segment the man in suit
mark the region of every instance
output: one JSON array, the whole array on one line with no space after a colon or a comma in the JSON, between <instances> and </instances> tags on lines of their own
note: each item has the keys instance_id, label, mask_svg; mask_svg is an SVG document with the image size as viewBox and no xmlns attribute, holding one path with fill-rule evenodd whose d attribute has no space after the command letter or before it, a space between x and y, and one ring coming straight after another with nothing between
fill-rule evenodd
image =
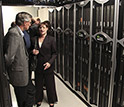
<instances>
[{"instance_id":1,"label":"man in suit","mask_svg":"<svg viewBox=\"0 0 124 107\"><path fill-rule=\"evenodd\" d=\"M6 64L9 77L9 81L12 85L14 88L15 93L18 105L18 107L32 107L32 105L29 106L27 97L28 93L29 75L28 53L26 48L25 46L24 35L23 31L26 30L28 30L31 24L30 24L32 16L29 13L25 12L19 12L16 16L16 26L10 29L7 34L4 38L4 52Z\"/></svg>"}]
</instances>

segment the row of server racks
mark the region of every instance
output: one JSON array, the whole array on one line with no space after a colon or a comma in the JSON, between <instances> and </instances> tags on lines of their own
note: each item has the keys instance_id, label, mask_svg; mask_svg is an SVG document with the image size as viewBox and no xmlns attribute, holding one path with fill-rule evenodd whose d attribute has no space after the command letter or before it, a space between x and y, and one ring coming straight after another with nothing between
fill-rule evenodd
<instances>
[{"instance_id":1,"label":"row of server racks","mask_svg":"<svg viewBox=\"0 0 124 107\"><path fill-rule=\"evenodd\" d=\"M79 2L54 8L49 10L49 19L53 27L56 39L57 45L58 54L56 64L56 72L59 73L64 80L69 82L69 83L74 90L81 93L84 97L86 101L90 103L92 106L101 107L124 107L124 10L124 0L87 0Z\"/></svg>"}]
</instances>

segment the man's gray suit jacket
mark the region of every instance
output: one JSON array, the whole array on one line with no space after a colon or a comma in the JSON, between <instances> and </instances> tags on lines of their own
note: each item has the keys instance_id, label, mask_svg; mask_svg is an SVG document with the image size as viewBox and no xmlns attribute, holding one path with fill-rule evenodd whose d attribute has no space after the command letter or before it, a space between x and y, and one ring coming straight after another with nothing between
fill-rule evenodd
<instances>
[{"instance_id":1,"label":"man's gray suit jacket","mask_svg":"<svg viewBox=\"0 0 124 107\"><path fill-rule=\"evenodd\" d=\"M5 60L6 64L9 77L9 80L12 85L17 86L26 86L28 83L29 78L28 63L28 55L25 45L23 37L20 32L18 27L17 26L15 27L10 29L7 34L4 38L4 50Z\"/></svg>"}]
</instances>

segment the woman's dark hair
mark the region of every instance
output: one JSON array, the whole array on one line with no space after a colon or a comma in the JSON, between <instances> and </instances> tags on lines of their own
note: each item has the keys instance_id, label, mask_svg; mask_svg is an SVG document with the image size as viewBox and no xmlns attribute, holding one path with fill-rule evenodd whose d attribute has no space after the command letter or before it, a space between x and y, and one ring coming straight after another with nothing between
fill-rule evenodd
<instances>
[{"instance_id":1,"label":"woman's dark hair","mask_svg":"<svg viewBox=\"0 0 124 107\"><path fill-rule=\"evenodd\" d=\"M13 21L11 24L11 27L15 27L16 25L15 21L14 23Z\"/></svg>"},{"instance_id":2,"label":"woman's dark hair","mask_svg":"<svg viewBox=\"0 0 124 107\"><path fill-rule=\"evenodd\" d=\"M46 20L46 21L40 23L38 27L38 30L43 23L48 29L47 34L51 36L55 36L53 34L53 30L51 26L50 21Z\"/></svg>"},{"instance_id":3,"label":"woman's dark hair","mask_svg":"<svg viewBox=\"0 0 124 107\"><path fill-rule=\"evenodd\" d=\"M46 20L46 21L40 23L39 27L43 24L49 29L47 30L51 29L51 25L49 21Z\"/></svg>"},{"instance_id":4,"label":"woman's dark hair","mask_svg":"<svg viewBox=\"0 0 124 107\"><path fill-rule=\"evenodd\" d=\"M31 21L31 25L32 25L36 22L35 21L32 17Z\"/></svg>"}]
</instances>

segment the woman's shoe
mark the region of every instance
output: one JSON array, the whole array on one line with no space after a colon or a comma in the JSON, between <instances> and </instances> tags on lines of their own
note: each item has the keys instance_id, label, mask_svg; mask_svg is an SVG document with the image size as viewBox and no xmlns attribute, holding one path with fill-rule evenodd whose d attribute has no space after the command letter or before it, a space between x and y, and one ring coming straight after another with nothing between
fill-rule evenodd
<instances>
[{"instance_id":1,"label":"woman's shoe","mask_svg":"<svg viewBox=\"0 0 124 107\"><path fill-rule=\"evenodd\" d=\"M49 107L54 107L54 103L53 105L49 105Z\"/></svg>"}]
</instances>

